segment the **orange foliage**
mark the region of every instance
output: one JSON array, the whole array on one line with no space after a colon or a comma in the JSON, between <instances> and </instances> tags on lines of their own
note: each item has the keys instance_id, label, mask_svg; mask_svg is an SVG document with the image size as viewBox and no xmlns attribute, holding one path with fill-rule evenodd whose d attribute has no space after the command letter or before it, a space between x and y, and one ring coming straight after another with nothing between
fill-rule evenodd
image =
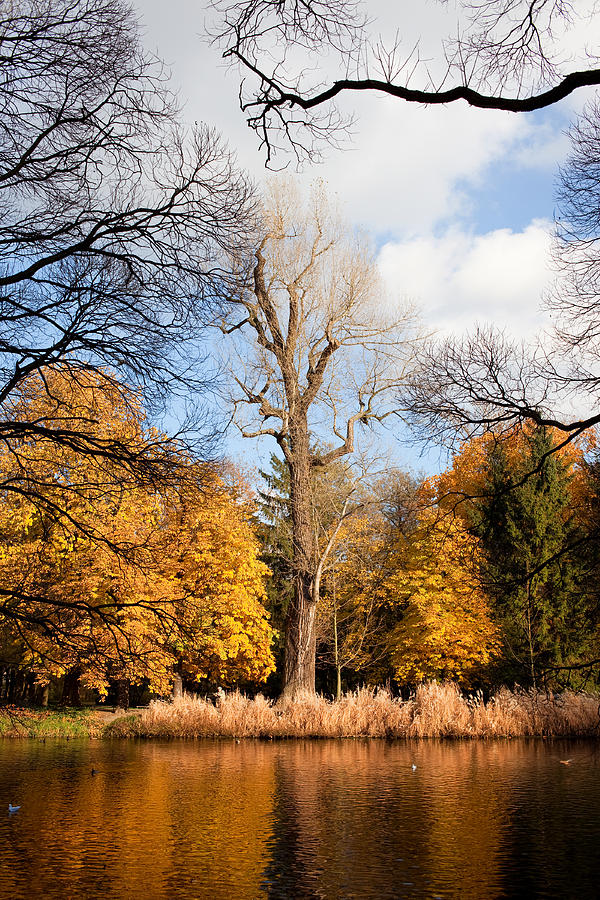
<instances>
[{"instance_id":1,"label":"orange foliage","mask_svg":"<svg viewBox=\"0 0 600 900\"><path fill-rule=\"evenodd\" d=\"M450 468L436 478L432 479L429 486L432 496L436 496L444 509L453 509L463 517L468 515L470 498L484 494L486 473L489 456L494 446L500 442L506 453L507 461L515 472L522 470L522 461L527 458L528 442L535 426L527 424L521 428L514 428L500 435L486 434L463 443L454 457ZM595 447L597 438L593 431L565 444L566 434L556 429L548 429L555 446L561 448L556 451L563 462L567 464L572 473L571 491L574 498L583 498L587 490L583 467L585 455Z\"/></svg>"},{"instance_id":2,"label":"orange foliage","mask_svg":"<svg viewBox=\"0 0 600 900\"><path fill-rule=\"evenodd\" d=\"M469 535L458 520L430 512L422 520L418 528L396 559L395 572L390 582L397 602L403 609L403 616L391 635L392 657L397 679L401 682L415 683L433 678L452 680L470 687L498 649L498 635L491 618L487 599L473 578L473 561L478 551L476 539Z\"/></svg>"},{"instance_id":3,"label":"orange foliage","mask_svg":"<svg viewBox=\"0 0 600 900\"><path fill-rule=\"evenodd\" d=\"M16 421L36 422L61 433L58 441L30 431L18 446L0 454L4 489L0 513L0 593L4 600L0 609L4 655L36 674L41 682L75 669L84 684L105 693L109 678L147 679L154 691L167 692L180 654L184 654L188 671L226 681L264 679L272 669L271 630L262 603L265 568L258 560L258 547L248 522L249 508L213 474L173 458L171 468L186 476L178 487L171 478L160 492L141 476L144 460L164 454L166 443L159 434L145 426L139 398L100 375L80 374L75 379L65 366L52 371L45 384L31 378L13 411ZM81 436L97 453L80 453Z\"/></svg>"}]
</instances>

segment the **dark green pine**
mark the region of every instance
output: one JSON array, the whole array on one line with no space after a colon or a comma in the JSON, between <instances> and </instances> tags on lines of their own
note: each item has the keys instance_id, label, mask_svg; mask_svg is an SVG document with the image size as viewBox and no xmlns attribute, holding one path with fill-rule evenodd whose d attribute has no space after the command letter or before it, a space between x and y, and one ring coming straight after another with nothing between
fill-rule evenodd
<instances>
[{"instance_id":1,"label":"dark green pine","mask_svg":"<svg viewBox=\"0 0 600 900\"><path fill-rule=\"evenodd\" d=\"M492 601L495 616L501 627L503 638L503 657L496 673L498 680L518 683L524 686L549 687L563 683L570 673L564 667L580 658L589 639L587 624L587 598L584 581L584 567L580 554L573 549L579 545L579 529L570 506L571 467L553 450L552 436L547 429L540 427L527 435L524 448L515 462L510 462L503 443L497 442L489 452L484 497L475 504L474 529L483 544L481 577Z\"/></svg>"}]
</instances>

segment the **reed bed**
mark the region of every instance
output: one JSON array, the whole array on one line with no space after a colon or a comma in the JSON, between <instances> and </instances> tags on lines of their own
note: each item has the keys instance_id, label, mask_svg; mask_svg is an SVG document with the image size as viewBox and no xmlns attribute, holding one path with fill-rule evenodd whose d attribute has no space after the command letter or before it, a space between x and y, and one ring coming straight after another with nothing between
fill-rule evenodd
<instances>
[{"instance_id":1,"label":"reed bed","mask_svg":"<svg viewBox=\"0 0 600 900\"><path fill-rule=\"evenodd\" d=\"M600 735L600 696L590 694L567 692L557 695L531 691L511 691L504 688L486 702L480 694L466 698L454 684L432 682L419 686L410 700L394 699L387 690L366 688L347 694L338 702L329 701L320 696L307 695L294 701L269 701L260 695L252 699L238 692L223 695L214 703L188 694L171 702L155 701L138 717L121 719L104 729L106 736L156 738L198 738L202 737L275 739L280 738L504 738L529 736L590 737Z\"/></svg>"}]
</instances>

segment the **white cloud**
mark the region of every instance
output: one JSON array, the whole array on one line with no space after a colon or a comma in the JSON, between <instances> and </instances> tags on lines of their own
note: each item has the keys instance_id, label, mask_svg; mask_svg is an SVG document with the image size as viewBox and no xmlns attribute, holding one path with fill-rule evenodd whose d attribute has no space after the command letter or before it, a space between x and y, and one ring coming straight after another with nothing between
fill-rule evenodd
<instances>
[{"instance_id":1,"label":"white cloud","mask_svg":"<svg viewBox=\"0 0 600 900\"><path fill-rule=\"evenodd\" d=\"M342 102L349 112L357 111L356 129L346 152L329 151L325 165L305 172L302 179L309 181L317 175L325 178L344 203L350 220L380 235L403 239L432 231L436 225L456 217L468 218L471 208L470 193L491 177L498 177L492 166L501 161L519 168L539 168L547 172L564 153L563 122L556 117L546 121L494 111L474 110L463 103L425 108L386 97L372 95L343 95ZM174 85L179 85L188 120L204 120L218 128L237 151L241 162L258 179L264 178L264 153L259 150L257 136L247 128L237 102L238 78L223 67L219 49L200 40L206 9L194 0L173 0L168 4L158 0L138 0L147 45L173 65ZM402 35L408 49L418 33L431 38L432 54L439 34L446 33L453 16L441 4L394 4L378 3L385 14L381 26L386 34L392 34L397 17L413 30ZM506 221L510 226L510 212L507 208ZM281 157L282 165L291 160Z\"/></svg>"},{"instance_id":2,"label":"white cloud","mask_svg":"<svg viewBox=\"0 0 600 900\"><path fill-rule=\"evenodd\" d=\"M463 186L459 189L456 183L477 177L490 162L504 153L522 127L519 120L504 115L481 117L471 115L472 111L465 107L425 109L407 105L400 107L392 98L374 97L362 102L363 111L353 149L342 157L330 161L324 170L330 186L346 201L350 218L377 233L387 232L397 235L417 234L428 230L437 222L465 212L467 202Z\"/></svg>"},{"instance_id":3,"label":"white cloud","mask_svg":"<svg viewBox=\"0 0 600 900\"><path fill-rule=\"evenodd\" d=\"M410 297L422 310L423 324L427 330L458 334L478 324L495 324L519 339L530 337L548 323L540 309L541 295L552 279L548 265L549 222L534 221L521 232L502 229L479 235L471 235L454 228L441 237L421 237L402 242L390 242L384 245L379 255L380 269L391 296L401 298Z\"/></svg>"}]
</instances>

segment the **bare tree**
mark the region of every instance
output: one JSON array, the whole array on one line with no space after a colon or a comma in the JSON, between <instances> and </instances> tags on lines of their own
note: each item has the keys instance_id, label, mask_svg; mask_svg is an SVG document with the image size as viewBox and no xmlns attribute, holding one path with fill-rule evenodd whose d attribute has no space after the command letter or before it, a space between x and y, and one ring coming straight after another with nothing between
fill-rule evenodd
<instances>
[{"instance_id":1,"label":"bare tree","mask_svg":"<svg viewBox=\"0 0 600 900\"><path fill-rule=\"evenodd\" d=\"M234 397L238 424L245 437L270 436L278 443L289 470L293 555L293 598L287 613L284 693L290 697L303 690L315 691L315 616L319 587L319 555L312 519L311 496L311 470L329 464L354 452L356 427L381 421L394 412L394 393L404 374L411 352L410 333L411 317L408 311L388 317L381 313L382 301L375 263L364 241L343 228L326 199L322 185L317 185L306 206L290 182L273 182L264 214L268 229L256 251L256 263L235 306L244 316L233 324L223 323L223 331L240 335L241 346L232 370L237 392ZM336 444L323 452L312 449L316 437Z\"/></svg>"},{"instance_id":2,"label":"bare tree","mask_svg":"<svg viewBox=\"0 0 600 900\"><path fill-rule=\"evenodd\" d=\"M570 131L572 150L561 171L558 188L558 213L553 254L557 278L545 301L555 326L536 342L519 345L497 330L481 328L466 337L433 342L423 347L418 378L410 386L408 403L416 419L428 434L435 432L453 441L490 429L497 431L527 420L563 431L565 442L600 424L600 318L598 308L600 285L600 107L595 103L589 105Z\"/></svg>"},{"instance_id":3,"label":"bare tree","mask_svg":"<svg viewBox=\"0 0 600 900\"><path fill-rule=\"evenodd\" d=\"M315 156L322 141L342 137L349 124L334 106L340 94L367 91L385 94L407 102L426 105L445 104L463 100L474 107L522 112L543 108L555 103L582 87L600 85L599 57L584 46L576 56L565 50L564 39L574 27L594 19L595 3L573 4L567 0L463 0L458 5L457 36L442 42L438 60L421 59L419 44L404 48L397 39L391 46L369 35L369 23L356 0L337 0L333 4L314 0L216 0L213 4L221 15L218 38L224 48L224 57L239 65L244 78L240 95L241 107L265 147L269 162L283 144L291 145L298 158ZM317 55L327 58L327 66L313 64ZM331 59L338 73L329 77Z\"/></svg>"},{"instance_id":4,"label":"bare tree","mask_svg":"<svg viewBox=\"0 0 600 900\"><path fill-rule=\"evenodd\" d=\"M124 0L12 0L0 9L0 405L0 438L8 443L16 437L10 414L11 398L29 376L66 362L72 370L92 370L117 384L113 374L130 387L142 388L147 403L163 401L167 393L201 383L197 345L198 327L212 312L215 282L223 278L224 252L243 252L254 220L251 190L217 133L202 125L186 133L178 124L176 107L160 63L141 52L134 14ZM111 453L111 445L88 441L85 423L75 439L81 452ZM44 431L49 440L61 437L57 420ZM27 423L20 422L19 437L24 439ZM46 426L38 422L36 435Z\"/></svg>"}]
</instances>

